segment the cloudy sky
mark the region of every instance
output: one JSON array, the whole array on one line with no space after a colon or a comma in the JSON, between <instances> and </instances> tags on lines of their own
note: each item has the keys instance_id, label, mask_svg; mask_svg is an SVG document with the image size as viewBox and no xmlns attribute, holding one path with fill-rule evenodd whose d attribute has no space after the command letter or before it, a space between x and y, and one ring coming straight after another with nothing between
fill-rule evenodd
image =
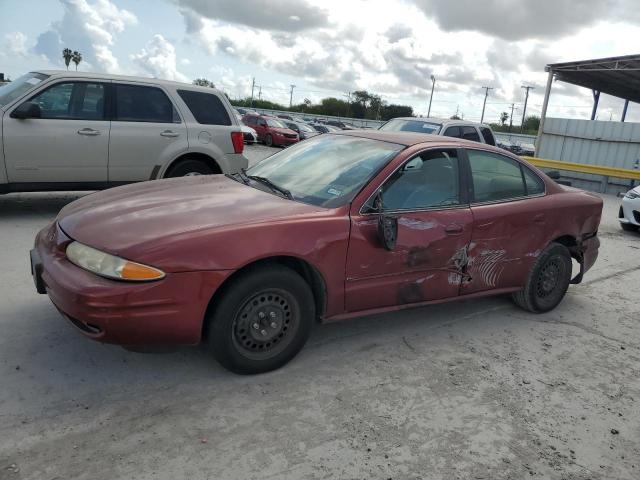
<instances>
[{"instance_id":1,"label":"cloudy sky","mask_svg":"<svg viewBox=\"0 0 640 480\"><path fill-rule=\"evenodd\" d=\"M253 0L0 0L0 71L14 78L31 69L64 68L61 50L66 47L83 52L82 70L153 76L184 81L206 76L233 98L250 94L252 77L261 88L262 98L288 104L290 84L294 84L294 102L346 95L350 91L362 89L381 95L386 101L412 105L417 113L427 113L432 74L437 80L431 115L449 117L457 111L467 119L480 120L485 86L493 87L488 100L485 121L497 121L499 114L516 104L514 124L520 121L524 99L523 84L535 86L529 99L528 114L540 112L546 76L544 66L549 63L637 53L640 34L640 11L635 0ZM557 82L554 86L548 115L589 118L592 99L588 90ZM619 119L624 101L602 95L598 120ZM640 121L640 105L631 104L627 120Z\"/></svg>"}]
</instances>

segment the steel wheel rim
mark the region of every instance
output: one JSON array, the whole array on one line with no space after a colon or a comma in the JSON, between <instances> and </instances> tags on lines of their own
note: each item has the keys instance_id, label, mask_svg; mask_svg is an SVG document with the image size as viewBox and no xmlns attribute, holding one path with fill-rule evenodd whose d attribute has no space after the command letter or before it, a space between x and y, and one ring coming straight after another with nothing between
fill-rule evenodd
<instances>
[{"instance_id":1,"label":"steel wheel rim","mask_svg":"<svg viewBox=\"0 0 640 480\"><path fill-rule=\"evenodd\" d=\"M232 328L232 338L235 346L242 355L252 360L266 360L274 357L283 351L292 341L299 327L299 308L295 299L290 293L280 289L266 289L249 297L238 310L235 316Z\"/></svg>"},{"instance_id":2,"label":"steel wheel rim","mask_svg":"<svg viewBox=\"0 0 640 480\"><path fill-rule=\"evenodd\" d=\"M565 266L558 257L553 257L546 262L542 268L538 277L536 288L536 293L539 298L544 298L548 297L557 291L558 287L561 285L560 280L564 273Z\"/></svg>"}]
</instances>

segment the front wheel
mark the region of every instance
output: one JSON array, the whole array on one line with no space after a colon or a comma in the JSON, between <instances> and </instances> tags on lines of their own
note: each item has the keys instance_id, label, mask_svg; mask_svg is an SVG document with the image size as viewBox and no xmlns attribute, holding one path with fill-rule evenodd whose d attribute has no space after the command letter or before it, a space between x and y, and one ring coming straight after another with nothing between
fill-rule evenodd
<instances>
[{"instance_id":1,"label":"front wheel","mask_svg":"<svg viewBox=\"0 0 640 480\"><path fill-rule=\"evenodd\" d=\"M271 134L267 134L265 138L265 144L269 147L273 146L273 138Z\"/></svg>"},{"instance_id":2,"label":"front wheel","mask_svg":"<svg viewBox=\"0 0 640 480\"><path fill-rule=\"evenodd\" d=\"M221 296L208 319L209 323L208 341L215 357L222 366L235 373L242 374L253 374L266 372L279 368L296 356L308 339L315 316L315 305L313 295L308 285L303 278L291 269L277 264L266 267L251 269L232 280L231 284L221 292Z\"/></svg>"},{"instance_id":3,"label":"front wheel","mask_svg":"<svg viewBox=\"0 0 640 480\"><path fill-rule=\"evenodd\" d=\"M536 313L543 313L551 310L557 306L565 295L571 280L571 256L569 250L563 244L552 243L543 250L532 268L526 281L524 289L513 294L513 301L523 309Z\"/></svg>"}]
</instances>

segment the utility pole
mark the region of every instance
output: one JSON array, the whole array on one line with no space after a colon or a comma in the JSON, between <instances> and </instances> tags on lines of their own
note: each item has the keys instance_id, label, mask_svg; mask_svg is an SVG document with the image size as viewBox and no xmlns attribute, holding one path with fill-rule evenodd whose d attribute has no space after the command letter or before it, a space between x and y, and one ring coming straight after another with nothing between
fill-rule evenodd
<instances>
[{"instance_id":1,"label":"utility pole","mask_svg":"<svg viewBox=\"0 0 640 480\"><path fill-rule=\"evenodd\" d=\"M345 116L349 117L350 115L351 94L351 93L352 92L347 92L347 94L343 94L343 96L347 98L347 115Z\"/></svg>"},{"instance_id":2,"label":"utility pole","mask_svg":"<svg viewBox=\"0 0 640 480\"><path fill-rule=\"evenodd\" d=\"M528 98L529 94L529 90L534 89L534 87L532 86L526 86L524 85L520 87L526 90L525 100L523 109L523 113L520 131L521 134L523 131L525 120L526 111Z\"/></svg>"},{"instance_id":3,"label":"utility pole","mask_svg":"<svg viewBox=\"0 0 640 480\"><path fill-rule=\"evenodd\" d=\"M488 87L484 86L481 88L485 89L485 94L483 106L480 123L483 123L484 116L487 98L490 90L495 89L492 87Z\"/></svg>"},{"instance_id":4,"label":"utility pole","mask_svg":"<svg viewBox=\"0 0 640 480\"><path fill-rule=\"evenodd\" d=\"M250 106L253 107L254 92L255 84L255 77L253 77L252 80L251 97L251 99Z\"/></svg>"},{"instance_id":5,"label":"utility pole","mask_svg":"<svg viewBox=\"0 0 640 480\"><path fill-rule=\"evenodd\" d=\"M295 87L295 85L291 84L290 99L290 105L289 107L291 110L292 106L292 101L293 91Z\"/></svg>"},{"instance_id":6,"label":"utility pole","mask_svg":"<svg viewBox=\"0 0 640 480\"><path fill-rule=\"evenodd\" d=\"M432 102L434 91L436 80L435 76L433 75L430 76L432 83L432 87L429 104L427 117L430 117L430 113Z\"/></svg>"},{"instance_id":7,"label":"utility pole","mask_svg":"<svg viewBox=\"0 0 640 480\"><path fill-rule=\"evenodd\" d=\"M511 111L509 129L509 133L511 133L512 129L513 120L513 116L515 107L515 103L512 103L511 107Z\"/></svg>"},{"instance_id":8,"label":"utility pole","mask_svg":"<svg viewBox=\"0 0 640 480\"><path fill-rule=\"evenodd\" d=\"M258 99L261 100L261 94L262 86L258 86L259 89L258 94Z\"/></svg>"}]
</instances>

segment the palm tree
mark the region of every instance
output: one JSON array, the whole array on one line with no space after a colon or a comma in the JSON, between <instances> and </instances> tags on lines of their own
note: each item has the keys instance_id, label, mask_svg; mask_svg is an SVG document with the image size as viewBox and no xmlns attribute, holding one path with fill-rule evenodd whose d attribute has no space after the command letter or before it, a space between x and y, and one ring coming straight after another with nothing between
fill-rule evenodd
<instances>
[{"instance_id":1,"label":"palm tree","mask_svg":"<svg viewBox=\"0 0 640 480\"><path fill-rule=\"evenodd\" d=\"M62 55L64 59L67 70L68 70L70 62L73 56L73 52L68 48L64 48L62 54Z\"/></svg>"},{"instance_id":2,"label":"palm tree","mask_svg":"<svg viewBox=\"0 0 640 480\"><path fill-rule=\"evenodd\" d=\"M504 126L509 117L509 114L506 112L502 112L500 115L500 121L502 126Z\"/></svg>"},{"instance_id":3,"label":"palm tree","mask_svg":"<svg viewBox=\"0 0 640 480\"><path fill-rule=\"evenodd\" d=\"M82 61L82 55L81 53L77 51L73 51L72 57L71 59L75 64L76 68L76 72L78 68L78 64Z\"/></svg>"}]
</instances>

